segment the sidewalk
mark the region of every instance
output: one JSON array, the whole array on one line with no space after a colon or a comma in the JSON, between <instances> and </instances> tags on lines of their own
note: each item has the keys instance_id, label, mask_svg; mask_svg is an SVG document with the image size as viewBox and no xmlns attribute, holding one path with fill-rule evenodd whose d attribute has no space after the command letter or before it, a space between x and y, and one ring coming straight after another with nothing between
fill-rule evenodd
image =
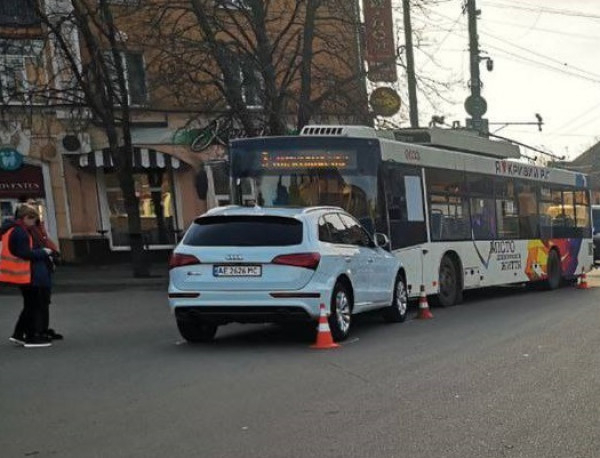
<instances>
[{"instance_id":1,"label":"sidewalk","mask_svg":"<svg viewBox=\"0 0 600 458\"><path fill-rule=\"evenodd\" d=\"M166 263L150 265L150 278L133 278L131 264L122 264L95 266L91 265L58 265L53 281L53 292L98 292L119 290L123 289L140 288L164 290L166 292L168 284L168 268ZM0 295L9 294L20 294L18 288L7 285L0 284Z\"/></svg>"}]
</instances>

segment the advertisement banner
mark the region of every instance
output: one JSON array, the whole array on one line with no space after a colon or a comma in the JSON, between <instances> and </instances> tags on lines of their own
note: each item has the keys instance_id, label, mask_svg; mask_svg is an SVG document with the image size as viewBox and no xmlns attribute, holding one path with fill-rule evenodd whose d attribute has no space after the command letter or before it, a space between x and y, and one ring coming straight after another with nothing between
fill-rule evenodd
<instances>
[{"instance_id":1,"label":"advertisement banner","mask_svg":"<svg viewBox=\"0 0 600 458\"><path fill-rule=\"evenodd\" d=\"M366 57L369 67L368 80L375 82L383 81L388 82L395 82L397 78L395 63L396 53L394 42L393 20L392 13L391 0L363 0L363 7L365 22L365 33Z\"/></svg>"}]
</instances>

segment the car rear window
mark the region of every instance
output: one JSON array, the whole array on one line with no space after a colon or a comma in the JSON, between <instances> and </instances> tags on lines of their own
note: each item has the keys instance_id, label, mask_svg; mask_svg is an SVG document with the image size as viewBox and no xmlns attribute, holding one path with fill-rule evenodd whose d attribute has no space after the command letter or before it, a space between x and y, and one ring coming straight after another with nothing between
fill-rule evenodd
<instances>
[{"instance_id":1,"label":"car rear window","mask_svg":"<svg viewBox=\"0 0 600 458\"><path fill-rule=\"evenodd\" d=\"M291 218L271 216L210 216L196 219L184 238L183 243L192 246L275 246L296 245L302 243L302 222Z\"/></svg>"}]
</instances>

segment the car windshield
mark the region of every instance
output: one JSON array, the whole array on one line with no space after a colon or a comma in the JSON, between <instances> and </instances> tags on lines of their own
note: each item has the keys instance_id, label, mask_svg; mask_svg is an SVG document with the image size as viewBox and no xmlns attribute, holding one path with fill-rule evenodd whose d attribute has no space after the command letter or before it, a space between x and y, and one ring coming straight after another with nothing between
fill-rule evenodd
<instances>
[{"instance_id":1,"label":"car windshield","mask_svg":"<svg viewBox=\"0 0 600 458\"><path fill-rule=\"evenodd\" d=\"M209 216L196 219L184 237L183 244L193 246L281 246L296 245L302 243L303 226L301 221L292 218L273 216Z\"/></svg>"}]
</instances>

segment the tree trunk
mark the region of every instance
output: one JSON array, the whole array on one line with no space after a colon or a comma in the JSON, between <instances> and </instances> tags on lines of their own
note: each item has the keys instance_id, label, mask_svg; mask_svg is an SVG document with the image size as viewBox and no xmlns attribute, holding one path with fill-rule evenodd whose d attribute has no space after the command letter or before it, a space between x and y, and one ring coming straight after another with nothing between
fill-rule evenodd
<instances>
[{"instance_id":1,"label":"tree trunk","mask_svg":"<svg viewBox=\"0 0 600 458\"><path fill-rule=\"evenodd\" d=\"M133 273L133 277L148 277L150 274L145 255L139 208L139 200L136 194L133 176L132 151L131 141L125 140L125 144L121 148L118 143L118 137L116 128L107 129L110 150L116 167L118 180L123 196L126 211L128 218L128 232L131 251L131 258Z\"/></svg>"}]
</instances>

